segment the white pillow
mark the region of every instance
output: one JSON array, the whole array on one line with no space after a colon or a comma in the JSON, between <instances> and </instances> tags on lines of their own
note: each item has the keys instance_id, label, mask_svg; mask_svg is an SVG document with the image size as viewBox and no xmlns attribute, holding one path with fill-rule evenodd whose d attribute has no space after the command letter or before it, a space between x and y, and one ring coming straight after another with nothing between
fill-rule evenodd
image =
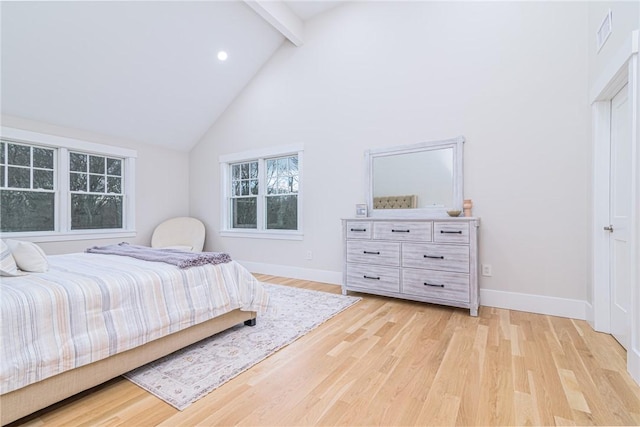
<instances>
[{"instance_id":1,"label":"white pillow","mask_svg":"<svg viewBox=\"0 0 640 427\"><path fill-rule=\"evenodd\" d=\"M3 240L0 240L0 276L18 276L23 274L18 271L17 265L9 247L5 243Z\"/></svg>"},{"instance_id":2,"label":"white pillow","mask_svg":"<svg viewBox=\"0 0 640 427\"><path fill-rule=\"evenodd\" d=\"M31 242L14 240L7 240L6 242L10 249L18 268L24 271L33 272L46 272L48 269L48 262L45 254L39 246Z\"/></svg>"}]
</instances>

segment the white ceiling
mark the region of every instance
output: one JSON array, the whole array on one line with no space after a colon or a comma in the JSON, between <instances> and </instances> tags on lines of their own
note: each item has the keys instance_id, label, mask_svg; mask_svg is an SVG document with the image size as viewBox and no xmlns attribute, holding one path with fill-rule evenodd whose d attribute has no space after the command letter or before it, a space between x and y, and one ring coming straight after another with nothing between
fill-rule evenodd
<instances>
[{"instance_id":1,"label":"white ceiling","mask_svg":"<svg viewBox=\"0 0 640 427\"><path fill-rule=\"evenodd\" d=\"M305 21L319 14L335 7L346 2L343 0L338 1L320 0L302 0L300 1L285 1L286 5L299 17Z\"/></svg>"},{"instance_id":2,"label":"white ceiling","mask_svg":"<svg viewBox=\"0 0 640 427\"><path fill-rule=\"evenodd\" d=\"M191 149L260 68L285 40L283 34L272 26L243 1L201 1L157 2L153 1L95 2L1 2L1 107L4 114L182 150ZM289 1L285 4L302 22L342 2L308 1ZM227 51L230 58L225 62L218 61L216 55L219 50Z\"/></svg>"}]
</instances>

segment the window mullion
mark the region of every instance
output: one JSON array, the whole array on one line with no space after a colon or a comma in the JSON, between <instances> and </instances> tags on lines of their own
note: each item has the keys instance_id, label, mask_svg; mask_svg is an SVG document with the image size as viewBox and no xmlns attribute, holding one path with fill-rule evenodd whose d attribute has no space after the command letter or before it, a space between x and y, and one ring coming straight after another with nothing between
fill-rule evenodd
<instances>
[{"instance_id":1,"label":"window mullion","mask_svg":"<svg viewBox=\"0 0 640 427\"><path fill-rule=\"evenodd\" d=\"M54 184L56 195L56 221L57 229L61 232L68 232L70 228L71 217L70 212L70 195L69 166L69 153L67 148L58 148L57 153L58 154L56 176L57 180ZM54 151L54 157L56 154Z\"/></svg>"},{"instance_id":2,"label":"window mullion","mask_svg":"<svg viewBox=\"0 0 640 427\"><path fill-rule=\"evenodd\" d=\"M296 194L297 206L297 230L302 232L303 228L302 201L302 197L304 193L303 188L303 172L304 168L303 163L303 152L298 150L297 154L298 168L297 172L298 184L298 190Z\"/></svg>"},{"instance_id":3,"label":"window mullion","mask_svg":"<svg viewBox=\"0 0 640 427\"><path fill-rule=\"evenodd\" d=\"M266 179L266 161L261 157L258 161L258 180L259 178L258 186L257 209L257 230L262 231L266 230L265 223L265 209Z\"/></svg>"},{"instance_id":4,"label":"window mullion","mask_svg":"<svg viewBox=\"0 0 640 427\"><path fill-rule=\"evenodd\" d=\"M124 209L123 228L130 230L134 230L136 225L135 219L135 183L134 179L135 175L135 158L123 159L123 164L124 172L121 176L121 190L124 194L121 196L123 197Z\"/></svg>"},{"instance_id":5,"label":"window mullion","mask_svg":"<svg viewBox=\"0 0 640 427\"><path fill-rule=\"evenodd\" d=\"M29 189L34 190L34 161L33 163L34 157L34 147L29 145Z\"/></svg>"},{"instance_id":6,"label":"window mullion","mask_svg":"<svg viewBox=\"0 0 640 427\"><path fill-rule=\"evenodd\" d=\"M4 187L8 187L8 163L9 165L8 158L8 149L9 143L8 141L4 143L4 150L3 148L4 154L4 159L5 159L3 164L4 166L3 170L4 178Z\"/></svg>"},{"instance_id":7,"label":"window mullion","mask_svg":"<svg viewBox=\"0 0 640 427\"><path fill-rule=\"evenodd\" d=\"M232 229L233 225L231 221L232 217L232 207L233 201L232 197L233 193L231 188L232 184L231 174L232 166L228 163L223 163L221 166L221 171L222 199L224 202L221 209L222 225L223 223L222 229L225 230Z\"/></svg>"}]
</instances>

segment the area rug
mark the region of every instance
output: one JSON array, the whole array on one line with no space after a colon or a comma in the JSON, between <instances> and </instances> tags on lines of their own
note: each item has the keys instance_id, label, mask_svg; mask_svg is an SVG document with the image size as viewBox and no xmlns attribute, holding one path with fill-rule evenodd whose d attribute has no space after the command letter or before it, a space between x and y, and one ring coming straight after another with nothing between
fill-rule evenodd
<instances>
[{"instance_id":1,"label":"area rug","mask_svg":"<svg viewBox=\"0 0 640 427\"><path fill-rule=\"evenodd\" d=\"M269 310L257 317L257 326L251 327L239 325L129 372L123 375L129 380L180 410L184 409L228 381L315 328L361 299L356 297L346 296L279 285L263 283L270 296Z\"/></svg>"}]
</instances>

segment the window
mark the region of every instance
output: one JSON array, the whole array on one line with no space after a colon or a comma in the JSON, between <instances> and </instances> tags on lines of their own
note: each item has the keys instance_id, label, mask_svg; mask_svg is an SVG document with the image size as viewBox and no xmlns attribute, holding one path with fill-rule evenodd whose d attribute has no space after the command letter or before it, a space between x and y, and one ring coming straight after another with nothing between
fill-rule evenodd
<instances>
[{"instance_id":1,"label":"window","mask_svg":"<svg viewBox=\"0 0 640 427\"><path fill-rule=\"evenodd\" d=\"M266 160L266 171L267 175L266 180L266 229L272 229L297 230L297 197L299 185L298 166L298 155L290 156Z\"/></svg>"},{"instance_id":2,"label":"window","mask_svg":"<svg viewBox=\"0 0 640 427\"><path fill-rule=\"evenodd\" d=\"M222 234L229 236L242 236L298 239L302 237L301 204L302 147L291 146L277 149L273 149L222 156L221 158L223 206L222 219Z\"/></svg>"},{"instance_id":3,"label":"window","mask_svg":"<svg viewBox=\"0 0 640 427\"><path fill-rule=\"evenodd\" d=\"M55 220L55 194L54 165L55 151L52 149L23 144L14 143L2 140L0 144L0 183L0 226L2 232L45 231L54 230Z\"/></svg>"},{"instance_id":4,"label":"window","mask_svg":"<svg viewBox=\"0 0 640 427\"><path fill-rule=\"evenodd\" d=\"M257 203L259 191L258 166L258 161L239 163L231 165L231 208L232 228L236 229L240 228L253 229L257 229Z\"/></svg>"},{"instance_id":5,"label":"window","mask_svg":"<svg viewBox=\"0 0 640 427\"><path fill-rule=\"evenodd\" d=\"M124 160L75 152L71 152L69 157L71 206L71 229L79 229L122 228L123 220L122 165Z\"/></svg>"},{"instance_id":6,"label":"window","mask_svg":"<svg viewBox=\"0 0 640 427\"><path fill-rule=\"evenodd\" d=\"M0 229L8 237L33 238L40 241L108 237L129 237L134 235L134 211L133 200L135 151L65 138L8 128L2 128L2 137L0 143L0 192L1 202Z\"/></svg>"}]
</instances>

